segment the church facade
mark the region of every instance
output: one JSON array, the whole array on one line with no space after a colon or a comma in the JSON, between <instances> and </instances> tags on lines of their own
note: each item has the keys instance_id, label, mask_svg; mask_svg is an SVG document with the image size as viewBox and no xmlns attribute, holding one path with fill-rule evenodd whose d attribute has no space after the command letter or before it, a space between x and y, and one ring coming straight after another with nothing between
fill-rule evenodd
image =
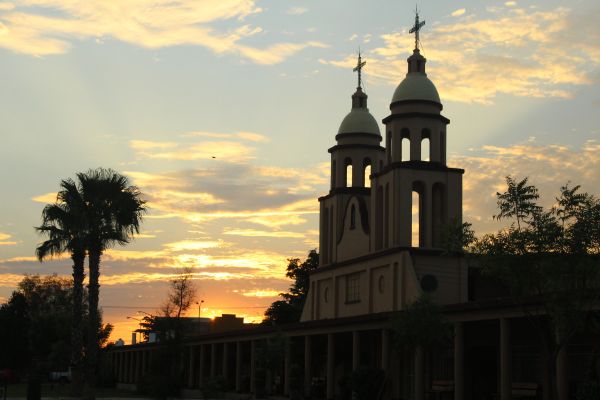
<instances>
[{"instance_id":1,"label":"church facade","mask_svg":"<svg viewBox=\"0 0 600 400\"><path fill-rule=\"evenodd\" d=\"M446 147L452 136L447 129L450 121L442 114L443 106L436 88L426 73L426 59L421 55L417 40L413 54L407 58L407 74L393 94L383 134L367 106L367 95L362 88L360 75L363 64L360 59L357 67L359 78L348 115L342 120L331 148L331 182L329 192L320 198L320 267L310 275L310 287L300 323L200 334L184 341L180 372L189 397L198 396L208 383L221 378L226 392L292 398L348 400L348 377L359 368L379 369L385 373L385 383L372 399L414 400L437 399L472 400L527 398L548 398L550 387L544 372L542 347L519 307L506 298L498 298L467 266L462 256L444 252L445 228L462 223L462 169L447 166ZM451 343L445 348L430 353L419 349L401 349L402 344L394 343L391 321L424 293L440 305L453 328ZM113 379L122 387L135 388L147 379L161 349L161 343L140 343L132 346L115 347L105 352ZM584 338L558 355L557 378L560 400L566 400L575 382L583 380L593 343ZM278 361L265 364L264 357L275 342L282 345Z\"/></svg>"},{"instance_id":2,"label":"church facade","mask_svg":"<svg viewBox=\"0 0 600 400\"><path fill-rule=\"evenodd\" d=\"M462 224L462 170L446 166L447 127L450 121L440 113L443 108L437 90L426 74L426 60L416 48L408 60L408 72L394 93L390 106L391 113L382 121L385 125L385 148L381 146L382 137L377 122L367 109L367 96L359 85L352 97L352 110L343 120L336 136L337 144L329 149L331 156L331 186L328 194L320 198L320 268L311 275L309 295L301 320L307 321L401 310L425 292L429 292L435 301L441 304L461 303L467 301L467 267L460 257L443 255L443 236L449 224Z\"/></svg>"}]
</instances>

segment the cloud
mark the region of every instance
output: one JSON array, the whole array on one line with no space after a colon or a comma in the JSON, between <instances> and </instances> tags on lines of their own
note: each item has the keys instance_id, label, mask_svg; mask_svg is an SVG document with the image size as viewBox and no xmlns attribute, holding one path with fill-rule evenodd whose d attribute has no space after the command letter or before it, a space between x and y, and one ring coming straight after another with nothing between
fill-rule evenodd
<instances>
[{"instance_id":1,"label":"cloud","mask_svg":"<svg viewBox=\"0 0 600 400\"><path fill-rule=\"evenodd\" d=\"M267 231L252 229L244 229L226 228L223 232L224 235L228 235L250 237L264 237L287 238L303 238L304 234L299 232L279 231Z\"/></svg>"},{"instance_id":2,"label":"cloud","mask_svg":"<svg viewBox=\"0 0 600 400\"><path fill-rule=\"evenodd\" d=\"M461 16L465 14L466 10L465 8L461 8L456 10L451 13L451 16L456 17Z\"/></svg>"},{"instance_id":3,"label":"cloud","mask_svg":"<svg viewBox=\"0 0 600 400\"><path fill-rule=\"evenodd\" d=\"M255 149L242 143L234 141L206 141L190 143L155 142L149 141L131 140L129 144L139 158L145 158L171 160L188 160L186 161L217 159L224 162L239 162L248 160L254 158Z\"/></svg>"},{"instance_id":4,"label":"cloud","mask_svg":"<svg viewBox=\"0 0 600 400\"><path fill-rule=\"evenodd\" d=\"M267 297L278 297L281 292L281 291L270 289L260 289L262 290L247 291L243 291L242 294L243 296L250 297L264 298Z\"/></svg>"},{"instance_id":5,"label":"cloud","mask_svg":"<svg viewBox=\"0 0 600 400\"><path fill-rule=\"evenodd\" d=\"M309 10L307 8L303 7L290 7L286 12L287 14L294 15L300 15L305 13Z\"/></svg>"},{"instance_id":6,"label":"cloud","mask_svg":"<svg viewBox=\"0 0 600 400\"><path fill-rule=\"evenodd\" d=\"M235 54L259 64L272 64L277 63L307 47L319 47L324 45L318 42L292 43L275 43L261 49L241 44L245 38L264 33L261 27L243 23L247 18L262 11L253 0L180 0L176 2L169 0L158 0L150 2L132 1L107 2L103 0L22 0L16 5L5 5L0 10L5 12L0 16L0 46L21 53L39 56L66 53L75 40L97 39L104 41L109 38L148 48L158 48L183 45L197 45L205 47L217 54ZM228 25L217 31L215 25Z\"/></svg>"},{"instance_id":7,"label":"cloud","mask_svg":"<svg viewBox=\"0 0 600 400\"><path fill-rule=\"evenodd\" d=\"M57 193L55 192L49 192L51 193L47 193L40 195L32 197L32 200L36 202L45 203L55 203L57 200Z\"/></svg>"},{"instance_id":8,"label":"cloud","mask_svg":"<svg viewBox=\"0 0 600 400\"><path fill-rule=\"evenodd\" d=\"M205 137L227 139L233 139L237 138L253 142L267 142L271 140L265 135L253 132L243 131L232 133L223 133L211 132L197 131L195 132L189 132L181 136L188 137Z\"/></svg>"},{"instance_id":9,"label":"cloud","mask_svg":"<svg viewBox=\"0 0 600 400\"><path fill-rule=\"evenodd\" d=\"M425 48L424 52L428 60L428 73L433 79L445 100L467 102L492 103L495 97L500 94L528 97L546 97L569 98L576 87L593 83L592 77L600 66L600 25L594 22L600 19L600 6L582 16L562 7L546 11L514 7L509 9L493 10L480 17L468 16L455 23L436 24L421 35ZM411 53L414 43L412 37L404 31L381 35L382 45L365 55L368 65L365 78L375 83L398 84L406 73L406 57ZM356 62L353 54L341 59L319 60L325 64L347 68Z\"/></svg>"},{"instance_id":10,"label":"cloud","mask_svg":"<svg viewBox=\"0 0 600 400\"><path fill-rule=\"evenodd\" d=\"M12 236L11 235L6 233L0 232L0 246L10 246L18 244L20 242L14 241L9 241L8 238L9 240Z\"/></svg>"},{"instance_id":11,"label":"cloud","mask_svg":"<svg viewBox=\"0 0 600 400\"><path fill-rule=\"evenodd\" d=\"M208 240L185 240L181 241L175 242L165 244L164 246L171 250L176 252L194 250L202 250L214 248L218 247L222 247L226 244L220 241Z\"/></svg>"},{"instance_id":12,"label":"cloud","mask_svg":"<svg viewBox=\"0 0 600 400\"><path fill-rule=\"evenodd\" d=\"M570 181L574 184L582 184L582 190L596 195L598 182L600 182L600 144L590 140L580 147L567 146L559 144L541 145L534 141L504 147L498 146L485 146L473 150L469 155L454 155L448 163L465 169L463 204L465 219L473 223L478 234L495 231L500 225L491 218L496 212L496 192L505 190L505 176L511 175L521 179L528 176L530 183L538 187L541 195L541 203L546 206L552 205L560 187Z\"/></svg>"}]
</instances>

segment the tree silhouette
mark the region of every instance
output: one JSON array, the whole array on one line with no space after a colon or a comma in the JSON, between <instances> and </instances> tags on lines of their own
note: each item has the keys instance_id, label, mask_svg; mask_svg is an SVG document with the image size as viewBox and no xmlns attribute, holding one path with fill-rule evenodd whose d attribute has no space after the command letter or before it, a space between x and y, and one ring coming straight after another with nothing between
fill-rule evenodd
<instances>
[{"instance_id":1,"label":"tree silhouette","mask_svg":"<svg viewBox=\"0 0 600 400\"><path fill-rule=\"evenodd\" d=\"M128 244L134 233L139 233L142 217L146 210L145 203L138 188L130 185L126 177L110 169L97 168L77 175L79 192L85 205L83 221L85 225L84 232L86 247L89 257L89 282L88 286L89 298L89 313L86 380L88 389L85 394L85 399L94 399L98 348L99 311L98 311L100 266L102 256L105 250L117 244L122 245Z\"/></svg>"},{"instance_id":2,"label":"tree silhouette","mask_svg":"<svg viewBox=\"0 0 600 400\"><path fill-rule=\"evenodd\" d=\"M74 180L68 179L60 182L61 189L57 195L56 203L46 205L42 213L42 225L34 229L48 238L36 247L36 255L40 261L67 253L69 253L73 262L73 275L71 331L71 358L72 378L71 391L73 396L81 396L83 381L83 336L82 331L84 262L85 257L84 218L85 204Z\"/></svg>"},{"instance_id":3,"label":"tree silhouette","mask_svg":"<svg viewBox=\"0 0 600 400\"><path fill-rule=\"evenodd\" d=\"M485 273L501 282L508 290L515 303L519 305L539 334L546 351L546 380L549 384L548 393L558 399L558 388L556 378L557 361L560 353L577 333L588 331L595 316L595 308L600 298L600 200L587 193L579 193L579 186L570 188L568 184L560 188L556 206L546 210L537 204L537 188L527 185L527 178L517 182L512 177L507 177L508 192L497 194L500 211L498 217L515 219L517 223L494 234L485 235L471 246L470 250Z\"/></svg>"}]
</instances>

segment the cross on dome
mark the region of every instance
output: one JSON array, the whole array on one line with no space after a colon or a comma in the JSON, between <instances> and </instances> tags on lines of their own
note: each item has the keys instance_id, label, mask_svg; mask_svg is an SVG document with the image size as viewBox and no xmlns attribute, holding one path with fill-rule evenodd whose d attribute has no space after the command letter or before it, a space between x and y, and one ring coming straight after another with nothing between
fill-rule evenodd
<instances>
[{"instance_id":1,"label":"cross on dome","mask_svg":"<svg viewBox=\"0 0 600 400\"><path fill-rule=\"evenodd\" d=\"M418 7L415 10L415 22L414 26L410 29L409 33L411 34L414 33L415 35L415 49L417 49L418 51L419 45L419 33L421 29L425 24L425 21L419 21Z\"/></svg>"},{"instance_id":2,"label":"cross on dome","mask_svg":"<svg viewBox=\"0 0 600 400\"><path fill-rule=\"evenodd\" d=\"M362 61L361 56L360 50L359 49L358 55L358 59L356 67L352 68L354 72L358 72L358 86L356 87L361 88L362 86L362 79L361 75L362 69L365 65L366 63L366 61Z\"/></svg>"}]
</instances>

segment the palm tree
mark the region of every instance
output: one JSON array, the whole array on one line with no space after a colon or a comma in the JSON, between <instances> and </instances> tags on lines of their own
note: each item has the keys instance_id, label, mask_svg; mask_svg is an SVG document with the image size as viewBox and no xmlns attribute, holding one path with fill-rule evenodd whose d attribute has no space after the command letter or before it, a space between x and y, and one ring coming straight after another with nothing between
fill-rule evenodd
<instances>
[{"instance_id":1,"label":"palm tree","mask_svg":"<svg viewBox=\"0 0 600 400\"><path fill-rule=\"evenodd\" d=\"M130 185L126 177L110 169L100 168L77 174L79 190L85 205L85 246L89 256L89 272L88 295L89 314L86 379L88 387L85 395L85 399L95 399L95 383L98 348L98 333L100 326L98 307L99 293L99 279L101 258L105 250L117 244L122 245L127 244L135 233L139 233L142 217L146 210L145 203L138 188Z\"/></svg>"},{"instance_id":2,"label":"palm tree","mask_svg":"<svg viewBox=\"0 0 600 400\"><path fill-rule=\"evenodd\" d=\"M85 252L84 239L82 235L82 227L84 204L76 185L71 179L61 181L61 189L58 193L56 203L46 205L42 213L42 225L34 229L49 238L45 241L40 243L36 249L36 255L40 261L66 253L70 253L73 264L72 316L71 327L71 355L72 377L71 391L73 396L81 396L83 380L83 337L81 328L83 313L83 289Z\"/></svg>"}]
</instances>

